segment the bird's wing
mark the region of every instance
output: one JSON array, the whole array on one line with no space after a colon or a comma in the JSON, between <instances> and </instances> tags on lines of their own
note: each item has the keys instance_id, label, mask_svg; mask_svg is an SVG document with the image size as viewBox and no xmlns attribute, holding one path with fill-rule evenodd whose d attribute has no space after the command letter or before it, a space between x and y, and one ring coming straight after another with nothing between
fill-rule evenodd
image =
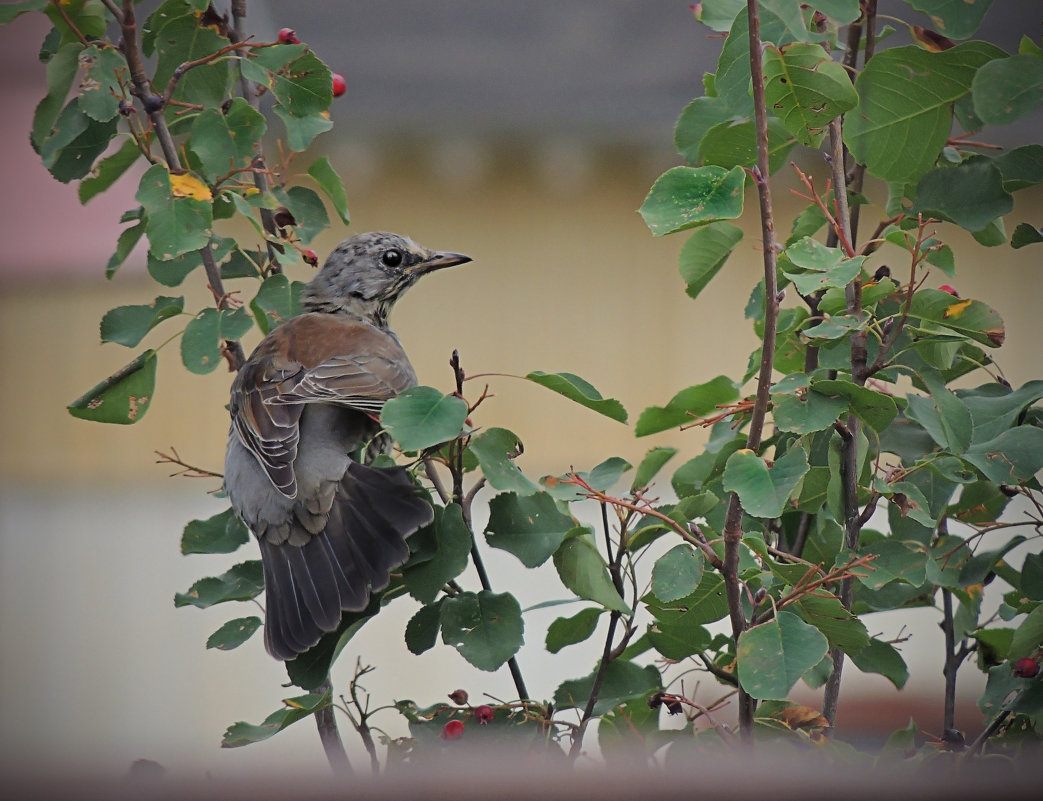
<instances>
[{"instance_id":1,"label":"bird's wing","mask_svg":"<svg viewBox=\"0 0 1043 801\"><path fill-rule=\"evenodd\" d=\"M230 407L234 427L245 446L254 453L275 487L287 497L295 497L297 488L293 467L299 442L299 421L306 403L337 403L371 414L379 413L384 402L417 382L412 368L395 335L357 320L344 319L326 314L307 314L294 318L271 332L260 344L241 369L233 385Z\"/></svg>"},{"instance_id":2,"label":"bird's wing","mask_svg":"<svg viewBox=\"0 0 1043 801\"><path fill-rule=\"evenodd\" d=\"M280 383L280 394L266 399L266 403L273 406L319 402L340 404L371 414L379 413L384 402L415 383L410 365L379 355L335 356L298 376L294 376Z\"/></svg>"}]
</instances>

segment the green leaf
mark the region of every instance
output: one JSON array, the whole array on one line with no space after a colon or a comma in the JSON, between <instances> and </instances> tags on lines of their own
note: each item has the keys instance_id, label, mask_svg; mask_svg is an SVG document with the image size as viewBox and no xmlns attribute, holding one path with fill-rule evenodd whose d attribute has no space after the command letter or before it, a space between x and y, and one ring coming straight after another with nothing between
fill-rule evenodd
<instances>
[{"instance_id":1,"label":"green leaf","mask_svg":"<svg viewBox=\"0 0 1043 801\"><path fill-rule=\"evenodd\" d=\"M810 387L813 392L832 397L834 396L847 398L849 410L875 431L881 432L889 426L897 414L897 407L894 399L890 396L844 380L828 380L812 379Z\"/></svg>"},{"instance_id":2,"label":"green leaf","mask_svg":"<svg viewBox=\"0 0 1043 801\"><path fill-rule=\"evenodd\" d=\"M956 331L990 347L999 347L1005 339L1005 329L1003 321L997 312L985 304L976 300L963 300L957 299L947 292L930 289L921 289L914 294L910 309L911 315Z\"/></svg>"},{"instance_id":3,"label":"green leaf","mask_svg":"<svg viewBox=\"0 0 1043 801\"><path fill-rule=\"evenodd\" d=\"M568 372L554 373L546 373L542 371L531 371L524 378L549 389L583 406L619 422L627 422L627 412L619 401L614 399L604 399L596 388L577 375Z\"/></svg>"},{"instance_id":4,"label":"green leaf","mask_svg":"<svg viewBox=\"0 0 1043 801\"><path fill-rule=\"evenodd\" d=\"M793 43L780 48L767 47L764 54L765 98L772 111L803 144L817 148L825 136L829 121L858 105L858 96L844 67L833 60L819 44Z\"/></svg>"},{"instance_id":5,"label":"green leaf","mask_svg":"<svg viewBox=\"0 0 1043 801\"><path fill-rule=\"evenodd\" d=\"M689 423L718 410L718 406L734 402L738 397L738 388L732 380L722 374L708 382L686 388L675 395L665 407L649 407L642 412L635 426L635 436L640 437L656 433Z\"/></svg>"},{"instance_id":6,"label":"green leaf","mask_svg":"<svg viewBox=\"0 0 1043 801\"><path fill-rule=\"evenodd\" d=\"M971 158L958 165L937 168L925 173L918 183L913 211L952 222L969 231L978 231L986 227L994 218L1003 216L1013 211L1013 198L1004 188L1001 172L990 158Z\"/></svg>"},{"instance_id":7,"label":"green leaf","mask_svg":"<svg viewBox=\"0 0 1043 801\"><path fill-rule=\"evenodd\" d=\"M42 11L50 4L50 0L23 0L20 2L12 2L0 6L0 25L4 25L8 24L20 15L33 11Z\"/></svg>"},{"instance_id":8,"label":"green leaf","mask_svg":"<svg viewBox=\"0 0 1043 801\"><path fill-rule=\"evenodd\" d=\"M332 81L330 69L304 45L283 45L250 51L250 61L268 72L267 85L280 106L290 115L299 118L305 118L327 111L332 101Z\"/></svg>"},{"instance_id":9,"label":"green leaf","mask_svg":"<svg viewBox=\"0 0 1043 801\"><path fill-rule=\"evenodd\" d=\"M301 292L306 284L298 281L291 282L284 273L277 273L266 278L259 289L250 306L259 327L265 335L278 326L301 313Z\"/></svg>"},{"instance_id":10,"label":"green leaf","mask_svg":"<svg viewBox=\"0 0 1043 801\"><path fill-rule=\"evenodd\" d=\"M455 395L446 395L431 387L418 386L408 389L398 396L386 401L381 414L381 422L404 451L417 451L432 447L453 439L459 435L467 416L467 403Z\"/></svg>"},{"instance_id":11,"label":"green leaf","mask_svg":"<svg viewBox=\"0 0 1043 801\"><path fill-rule=\"evenodd\" d=\"M181 340L181 355L184 366L191 372L198 374L206 374L213 371L221 362L222 340L238 340L252 327L253 321L244 308L219 310L209 307L201 312L188 323Z\"/></svg>"},{"instance_id":12,"label":"green leaf","mask_svg":"<svg viewBox=\"0 0 1043 801\"><path fill-rule=\"evenodd\" d=\"M652 665L641 667L632 662L617 659L609 663L605 668L598 694L593 710L594 715L602 715L621 703L632 698L641 698L649 696L661 688L661 680L658 670ZM562 682L554 693L554 704L559 710L573 708L583 709L588 702L598 670L596 669L587 676Z\"/></svg>"},{"instance_id":13,"label":"green leaf","mask_svg":"<svg viewBox=\"0 0 1043 801\"><path fill-rule=\"evenodd\" d=\"M117 119L100 122L87 116L80 105L79 98L74 98L62 110L54 124L53 133L42 142L39 150L42 162L56 180L65 183L82 178L90 172L95 161L108 147L117 130L118 123Z\"/></svg>"},{"instance_id":14,"label":"green leaf","mask_svg":"<svg viewBox=\"0 0 1043 801\"><path fill-rule=\"evenodd\" d=\"M176 593L174 599L174 607L193 606L200 608L208 608L219 603L250 600L258 596L263 588L263 574L260 560L250 560L236 565L218 577L207 577L196 581L186 593Z\"/></svg>"},{"instance_id":15,"label":"green leaf","mask_svg":"<svg viewBox=\"0 0 1043 801\"><path fill-rule=\"evenodd\" d=\"M1011 661L1015 661L1020 658L1034 655L1043 644L1043 606L1036 606L1026 617L1014 632L1008 656Z\"/></svg>"},{"instance_id":16,"label":"green leaf","mask_svg":"<svg viewBox=\"0 0 1043 801\"><path fill-rule=\"evenodd\" d=\"M523 623L520 606L514 596L506 593L497 594L484 590L478 593L464 593L445 599L442 603L441 622L442 638L444 643L453 647L473 666L485 671L495 671L517 652L523 642Z\"/></svg>"},{"instance_id":17,"label":"green leaf","mask_svg":"<svg viewBox=\"0 0 1043 801\"><path fill-rule=\"evenodd\" d=\"M331 706L330 694L313 693L284 700L285 707L271 714L260 725L238 722L230 726L224 733L221 744L223 748L241 747L266 740L296 722L309 717L319 710Z\"/></svg>"},{"instance_id":18,"label":"green leaf","mask_svg":"<svg viewBox=\"0 0 1043 801\"><path fill-rule=\"evenodd\" d=\"M212 221L212 209L210 201L186 197L175 197L171 186L170 175L163 164L155 164L142 175L136 199L145 209L147 216L146 232L150 243L150 253L158 260L165 261L202 248L209 244Z\"/></svg>"},{"instance_id":19,"label":"green leaf","mask_svg":"<svg viewBox=\"0 0 1043 801\"><path fill-rule=\"evenodd\" d=\"M657 560L653 566L651 588L653 593L660 601L668 603L687 596L694 592L701 580L705 564L704 556L692 546L685 544L678 544Z\"/></svg>"},{"instance_id":20,"label":"green leaf","mask_svg":"<svg viewBox=\"0 0 1043 801\"><path fill-rule=\"evenodd\" d=\"M1021 591L1028 598L1034 600L1043 600L1043 554L1035 553L1026 554L1022 569L1021 582Z\"/></svg>"},{"instance_id":21,"label":"green leaf","mask_svg":"<svg viewBox=\"0 0 1043 801\"><path fill-rule=\"evenodd\" d=\"M780 516L787 506L792 494L810 468L804 451L799 447L792 447L769 468L764 460L752 451L745 449L733 453L726 462L723 485L725 490L737 492L745 511L752 516L768 519Z\"/></svg>"},{"instance_id":22,"label":"green leaf","mask_svg":"<svg viewBox=\"0 0 1043 801\"><path fill-rule=\"evenodd\" d=\"M287 189L278 188L273 189L273 194L291 213L295 219L294 228L302 243L309 243L317 235L329 227L329 218L322 200L316 192L308 187L294 186Z\"/></svg>"},{"instance_id":23,"label":"green leaf","mask_svg":"<svg viewBox=\"0 0 1043 801\"><path fill-rule=\"evenodd\" d=\"M308 169L308 174L313 178L332 204L341 221L346 225L350 224L346 193L341 179L332 166L328 156L322 156L314 161Z\"/></svg>"},{"instance_id":24,"label":"green leaf","mask_svg":"<svg viewBox=\"0 0 1043 801\"><path fill-rule=\"evenodd\" d=\"M123 368L68 405L67 409L74 417L99 422L122 424L132 424L141 419L149 408L154 392L157 361L155 350L148 349Z\"/></svg>"},{"instance_id":25,"label":"green leaf","mask_svg":"<svg viewBox=\"0 0 1043 801\"><path fill-rule=\"evenodd\" d=\"M213 108L205 109L195 119L192 125L189 147L198 160L203 174L211 180L228 174L231 170L247 166L256 155L255 147L266 131L266 119L244 99L236 97L232 100L226 110Z\"/></svg>"},{"instance_id":26,"label":"green leaf","mask_svg":"<svg viewBox=\"0 0 1043 801\"><path fill-rule=\"evenodd\" d=\"M997 383L986 384L974 389L957 391L958 396L970 412L973 423L972 442L983 442L994 438L1016 424L1027 408L1043 399L1043 380L1033 380L1014 390Z\"/></svg>"},{"instance_id":27,"label":"green leaf","mask_svg":"<svg viewBox=\"0 0 1043 801\"><path fill-rule=\"evenodd\" d=\"M664 603L653 595L647 595L642 599L649 611L661 625L669 625L675 628L693 630L699 625L716 621L728 614L728 608L723 579L717 572L705 572L699 585L692 594L671 603Z\"/></svg>"},{"instance_id":28,"label":"green leaf","mask_svg":"<svg viewBox=\"0 0 1043 801\"><path fill-rule=\"evenodd\" d=\"M876 54L863 69L855 83L860 105L846 116L844 137L856 161L866 164L870 172L887 181L912 183L933 166L949 136L952 118L952 104L969 92L975 72L985 63L1005 55L999 48L984 42L969 42L935 54L916 46L896 47Z\"/></svg>"},{"instance_id":29,"label":"green leaf","mask_svg":"<svg viewBox=\"0 0 1043 801\"><path fill-rule=\"evenodd\" d=\"M195 554L208 554L231 553L249 540L249 531L232 509L229 508L207 519L190 521L184 528L181 541L181 551L182 555Z\"/></svg>"},{"instance_id":30,"label":"green leaf","mask_svg":"<svg viewBox=\"0 0 1043 801\"><path fill-rule=\"evenodd\" d=\"M1043 469L1043 429L1030 425L1021 425L1007 430L992 440L972 445L961 457L975 466L991 480L999 484L1018 484L1032 478L1039 470Z\"/></svg>"},{"instance_id":31,"label":"green leaf","mask_svg":"<svg viewBox=\"0 0 1043 801\"><path fill-rule=\"evenodd\" d=\"M111 187L132 165L136 163L141 154L133 139L128 138L115 153L97 162L94 166L90 174L83 178L78 188L78 196L81 203L85 204L95 196Z\"/></svg>"},{"instance_id":32,"label":"green leaf","mask_svg":"<svg viewBox=\"0 0 1043 801\"><path fill-rule=\"evenodd\" d=\"M174 72L182 63L206 58L231 42L218 33L215 26L207 25L183 3L165 3L150 19L157 58L152 83L155 87L165 88L173 76ZM210 107L220 107L226 98L232 78L232 59L217 59L209 63L202 64L184 72L178 83L173 98ZM160 11L165 9L168 13L160 15Z\"/></svg>"},{"instance_id":33,"label":"green leaf","mask_svg":"<svg viewBox=\"0 0 1043 801\"><path fill-rule=\"evenodd\" d=\"M127 72L126 60L116 47L104 43L90 45L79 54L80 67L84 69L85 74L80 86L80 105L86 115L99 122L105 122L113 119L119 112L119 102L122 91L118 78L119 74Z\"/></svg>"},{"instance_id":34,"label":"green leaf","mask_svg":"<svg viewBox=\"0 0 1043 801\"><path fill-rule=\"evenodd\" d=\"M853 662L858 669L866 673L874 673L884 676L899 690L903 688L909 676L908 668L904 660L897 650L889 643L872 637L864 648L858 652L850 655Z\"/></svg>"},{"instance_id":35,"label":"green leaf","mask_svg":"<svg viewBox=\"0 0 1043 801\"><path fill-rule=\"evenodd\" d=\"M759 157L755 123L751 115L744 118L730 118L709 128L698 145L695 162L702 166L715 165L729 170L737 166L750 167L757 163ZM769 172L773 174L784 164L786 157L797 142L778 119L770 117L767 124L768 138Z\"/></svg>"},{"instance_id":36,"label":"green leaf","mask_svg":"<svg viewBox=\"0 0 1043 801\"><path fill-rule=\"evenodd\" d=\"M563 584L579 597L596 602L608 609L629 614L630 608L620 596L611 580L606 563L589 537L583 529L578 529L563 541L553 556L554 565Z\"/></svg>"},{"instance_id":37,"label":"green leaf","mask_svg":"<svg viewBox=\"0 0 1043 801\"><path fill-rule=\"evenodd\" d=\"M972 83L973 100L975 113L986 123L992 125L1006 125L1038 108L1043 98L1043 57L1020 54L1004 58L999 58L984 65L975 74Z\"/></svg>"},{"instance_id":38,"label":"green leaf","mask_svg":"<svg viewBox=\"0 0 1043 801\"><path fill-rule=\"evenodd\" d=\"M638 467L631 485L631 490L647 488L664 465L679 451L675 447L659 446L649 450L644 457Z\"/></svg>"},{"instance_id":39,"label":"green leaf","mask_svg":"<svg viewBox=\"0 0 1043 801\"><path fill-rule=\"evenodd\" d=\"M741 228L726 222L715 222L706 225L696 230L682 247L679 258L679 268L681 276L686 283L686 293L695 299L720 270L743 236L743 232Z\"/></svg>"},{"instance_id":40,"label":"green leaf","mask_svg":"<svg viewBox=\"0 0 1043 801\"><path fill-rule=\"evenodd\" d=\"M802 397L795 394L773 395L772 406L775 424L782 431L804 434L820 431L832 426L848 408L848 400L843 397L832 397L809 390Z\"/></svg>"},{"instance_id":41,"label":"green leaf","mask_svg":"<svg viewBox=\"0 0 1043 801\"><path fill-rule=\"evenodd\" d=\"M966 39L975 33L994 0L907 0L910 6L930 17L932 23L939 33L953 39Z\"/></svg>"},{"instance_id":42,"label":"green leaf","mask_svg":"<svg viewBox=\"0 0 1043 801\"><path fill-rule=\"evenodd\" d=\"M403 581L408 593L423 604L430 604L436 599L447 583L461 574L467 568L472 543L470 532L463 519L461 508L458 504L452 503L444 507L435 507L435 517L432 540L435 545L435 551L429 558L414 565L408 565L403 571Z\"/></svg>"},{"instance_id":43,"label":"green leaf","mask_svg":"<svg viewBox=\"0 0 1043 801\"><path fill-rule=\"evenodd\" d=\"M32 125L30 140L35 151L40 152L46 139L52 136L58 119L62 111L79 68L79 56L84 46L78 42L66 44L59 48L46 65L46 73L47 95L40 101L35 110Z\"/></svg>"},{"instance_id":44,"label":"green leaf","mask_svg":"<svg viewBox=\"0 0 1043 801\"><path fill-rule=\"evenodd\" d=\"M780 268L786 277L792 281L802 295L808 295L831 287L842 288L855 279L860 273L865 257L847 258L839 248L829 248L808 236L795 242L784 251L780 259Z\"/></svg>"},{"instance_id":45,"label":"green leaf","mask_svg":"<svg viewBox=\"0 0 1043 801\"><path fill-rule=\"evenodd\" d=\"M248 640L256 631L260 627L262 622L260 618L255 615L231 620L223 625L209 637L206 643L206 649L231 650L237 648Z\"/></svg>"},{"instance_id":46,"label":"green leaf","mask_svg":"<svg viewBox=\"0 0 1043 801\"><path fill-rule=\"evenodd\" d=\"M333 128L333 122L327 117L320 113L301 117L293 115L281 105L276 105L273 110L276 116L283 122L287 135L287 143L291 150L299 152L307 149L316 137Z\"/></svg>"},{"instance_id":47,"label":"green leaf","mask_svg":"<svg viewBox=\"0 0 1043 801\"><path fill-rule=\"evenodd\" d=\"M919 423L941 447L958 454L966 450L971 443L972 423L970 412L960 399L943 385L940 379L930 377L930 372L925 371L920 374L928 383L929 395L908 395L906 414L909 418Z\"/></svg>"},{"instance_id":48,"label":"green leaf","mask_svg":"<svg viewBox=\"0 0 1043 801\"><path fill-rule=\"evenodd\" d=\"M866 627L860 619L844 608L839 598L834 596L808 595L793 604L791 609L799 615L804 622L814 626L825 636L830 646L839 648L850 656L862 651L869 642L870 636Z\"/></svg>"},{"instance_id":49,"label":"green leaf","mask_svg":"<svg viewBox=\"0 0 1043 801\"><path fill-rule=\"evenodd\" d=\"M477 459L483 474L494 489L513 492L520 496L532 495L540 491L540 487L525 476L517 466L514 460L522 451L521 442L513 432L502 428L492 428L471 439L469 447Z\"/></svg>"},{"instance_id":50,"label":"green leaf","mask_svg":"<svg viewBox=\"0 0 1043 801\"><path fill-rule=\"evenodd\" d=\"M512 492L497 494L490 502L489 520L485 530L485 536L490 546L507 551L519 559L526 567L533 568L542 564L558 549L567 533L575 528L575 520L559 511L552 497L543 491L523 498Z\"/></svg>"},{"instance_id":51,"label":"green leaf","mask_svg":"<svg viewBox=\"0 0 1043 801\"><path fill-rule=\"evenodd\" d=\"M419 655L433 648L436 643L441 624L441 610L442 600L433 604L420 607L406 625L404 638L408 650L415 655Z\"/></svg>"},{"instance_id":52,"label":"green leaf","mask_svg":"<svg viewBox=\"0 0 1043 801\"><path fill-rule=\"evenodd\" d=\"M1043 231L1028 223L1020 223L1015 229L1011 236L1010 242L1012 249L1018 249L1031 244L1035 244L1043 242Z\"/></svg>"},{"instance_id":53,"label":"green leaf","mask_svg":"<svg viewBox=\"0 0 1043 801\"><path fill-rule=\"evenodd\" d=\"M585 640L591 636L596 629L598 620L603 610L598 608L588 608L569 618L558 618L550 624L546 636L545 649L550 653L557 653L565 647Z\"/></svg>"},{"instance_id":54,"label":"green leaf","mask_svg":"<svg viewBox=\"0 0 1043 801\"><path fill-rule=\"evenodd\" d=\"M660 236L722 220L735 219L742 214L745 171L739 165L729 170L718 166L695 167L673 167L656 180L639 211L653 235Z\"/></svg>"},{"instance_id":55,"label":"green leaf","mask_svg":"<svg viewBox=\"0 0 1043 801\"><path fill-rule=\"evenodd\" d=\"M159 296L150 304L123 306L112 309L106 313L101 322L100 333L102 342L113 342L129 347L134 347L139 344L146 334L162 321L182 313L184 305L184 298Z\"/></svg>"},{"instance_id":56,"label":"green leaf","mask_svg":"<svg viewBox=\"0 0 1043 801\"><path fill-rule=\"evenodd\" d=\"M877 590L894 581L902 582L918 587L922 585L926 579L926 564L927 556L920 543L908 543L891 538L886 538L863 548L863 555L876 555L875 559L869 563L870 571L868 576L859 578L860 582L871 589Z\"/></svg>"},{"instance_id":57,"label":"green leaf","mask_svg":"<svg viewBox=\"0 0 1043 801\"><path fill-rule=\"evenodd\" d=\"M784 700L801 676L820 662L828 650L827 640L819 631L789 611L780 611L773 620L747 629L740 635L736 650L737 672L742 687L754 698Z\"/></svg>"}]
</instances>

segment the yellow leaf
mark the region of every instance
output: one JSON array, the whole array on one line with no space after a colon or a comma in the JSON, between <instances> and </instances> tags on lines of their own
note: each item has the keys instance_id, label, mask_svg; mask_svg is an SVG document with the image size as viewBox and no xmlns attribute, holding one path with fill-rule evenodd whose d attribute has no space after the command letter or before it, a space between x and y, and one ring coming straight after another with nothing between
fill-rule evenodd
<instances>
[{"instance_id":1,"label":"yellow leaf","mask_svg":"<svg viewBox=\"0 0 1043 801\"><path fill-rule=\"evenodd\" d=\"M174 197L184 197L207 201L212 200L212 192L204 183L190 174L185 173L183 174L171 174L170 179L171 187Z\"/></svg>"},{"instance_id":2,"label":"yellow leaf","mask_svg":"<svg viewBox=\"0 0 1043 801\"><path fill-rule=\"evenodd\" d=\"M946 318L953 318L957 317L972 304L973 300L967 299L951 305L947 307L943 315Z\"/></svg>"},{"instance_id":3,"label":"yellow leaf","mask_svg":"<svg viewBox=\"0 0 1043 801\"><path fill-rule=\"evenodd\" d=\"M296 709L303 710L305 707L297 701L293 699L283 699L283 703L287 706L291 708Z\"/></svg>"}]
</instances>

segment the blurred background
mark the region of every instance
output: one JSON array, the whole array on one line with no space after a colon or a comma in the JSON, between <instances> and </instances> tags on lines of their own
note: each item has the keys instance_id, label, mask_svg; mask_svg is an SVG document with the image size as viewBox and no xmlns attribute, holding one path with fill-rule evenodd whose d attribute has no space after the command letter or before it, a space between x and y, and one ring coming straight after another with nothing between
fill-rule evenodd
<instances>
[{"instance_id":1,"label":"blurred background","mask_svg":"<svg viewBox=\"0 0 1043 801\"><path fill-rule=\"evenodd\" d=\"M392 319L423 383L450 390L449 355L457 348L468 374L573 371L625 405L633 422L646 406L665 404L678 390L721 374L741 375L755 341L742 310L761 269L755 211L744 219L748 234L722 273L695 303L687 297L675 263L685 236L654 240L636 212L655 177L680 161L672 145L672 124L715 65L721 42L678 0L538 0L510 4L463 0L379 0L271 2L250 2L248 26L262 41L291 26L349 85L333 106L334 131L317 139L314 155L327 153L345 181L353 223L312 243L321 258L345 235L377 228L406 233L429 247L466 252L475 262L422 282L398 306ZM47 173L27 143L32 110L44 92L44 69L34 58L48 27L42 17L27 14L0 31L3 109L0 167L4 240L0 255L0 443L0 768L68 767L118 776L137 758L155 759L177 775L197 777L326 768L310 721L249 749L219 751L220 734L236 719L259 723L289 694L281 665L264 655L259 636L231 654L204 650L206 636L239 611L173 609L172 594L253 554L182 558L178 547L185 522L222 511L215 480L174 478L154 453L174 448L190 463L220 471L227 428L228 373L191 376L180 367L176 338L162 347L155 399L142 422L126 428L82 422L69 416L64 406L131 359L134 353L114 344L99 346L98 322L110 307L183 292L191 312L212 302L198 275L171 291L149 281L140 247L110 282L103 273L138 182L132 175L86 206ZM482 406L480 424L508 427L525 441L522 469L534 476L588 468L615 454L636 463L653 444L681 447L676 464L696 453L704 434L696 430L636 440L629 429L526 382L492 374L471 384L476 396L487 381L494 397ZM1000 310L1008 338L996 358L1015 387L1041 373L1037 249L983 248L948 226L942 234L957 250L958 277L929 276L928 285L948 283ZM413 658L402 645L402 629L416 606L403 600L365 628L339 666L337 687L345 690L355 655L378 668L366 684L376 704L409 697L427 706L458 687L508 700L515 693L507 675L477 673L446 648ZM914 677L902 692L847 665L839 724L876 732L904 727L912 715L923 729L939 733L941 636L933 609L869 623L892 636L904 625L914 638L902 647ZM534 696L550 697L558 683L593 669L580 647L550 657L542 649L544 627L562 612L551 609L527 615L527 644L518 656ZM1037 0L998 2L978 35L1014 52L1019 36L1043 33ZM495 550L487 556L498 590L515 592L525 608L551 593ZM966 666L958 727L978 730L976 670ZM1043 221L1043 192L1019 191L1013 220ZM796 211L785 173L773 189L782 233ZM1023 121L1001 144L1038 142L1039 114ZM144 343L156 348L178 328L168 321ZM404 724L391 713L378 722L393 736L405 735ZM872 259L871 270L899 254L884 250ZM346 729L349 751L359 762L361 746ZM818 157L806 154L804 168L822 173Z\"/></svg>"}]
</instances>

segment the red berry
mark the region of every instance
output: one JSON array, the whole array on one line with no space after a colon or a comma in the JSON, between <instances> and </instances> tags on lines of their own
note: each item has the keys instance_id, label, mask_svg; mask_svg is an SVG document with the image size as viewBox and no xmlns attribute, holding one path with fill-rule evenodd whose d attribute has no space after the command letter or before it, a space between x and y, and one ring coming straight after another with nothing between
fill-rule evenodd
<instances>
[{"instance_id":1,"label":"red berry","mask_svg":"<svg viewBox=\"0 0 1043 801\"><path fill-rule=\"evenodd\" d=\"M440 735L441 738L447 740L456 740L463 736L464 732L464 723L460 720L456 719L452 719L445 724Z\"/></svg>"},{"instance_id":2,"label":"red berry","mask_svg":"<svg viewBox=\"0 0 1043 801\"><path fill-rule=\"evenodd\" d=\"M1024 657L1019 659L1014 663L1013 670L1014 676L1025 678L1033 678L1039 673L1039 666L1034 658L1030 657Z\"/></svg>"},{"instance_id":3,"label":"red berry","mask_svg":"<svg viewBox=\"0 0 1043 801\"><path fill-rule=\"evenodd\" d=\"M944 284L939 287L939 290L949 293L955 297L959 297L958 293L951 285Z\"/></svg>"},{"instance_id":4,"label":"red berry","mask_svg":"<svg viewBox=\"0 0 1043 801\"><path fill-rule=\"evenodd\" d=\"M305 249L301 251L301 256L306 263L313 267L318 267L318 256L314 250L310 249Z\"/></svg>"},{"instance_id":5,"label":"red berry","mask_svg":"<svg viewBox=\"0 0 1043 801\"><path fill-rule=\"evenodd\" d=\"M346 90L346 81L343 75L336 73L332 73L332 93L334 97L342 96Z\"/></svg>"},{"instance_id":6,"label":"red berry","mask_svg":"<svg viewBox=\"0 0 1043 801\"><path fill-rule=\"evenodd\" d=\"M278 33L278 42L281 44L299 44L300 42L293 28L282 28Z\"/></svg>"},{"instance_id":7,"label":"red berry","mask_svg":"<svg viewBox=\"0 0 1043 801\"><path fill-rule=\"evenodd\" d=\"M476 721L481 725L485 725L492 721L494 717L494 711L489 705L480 705L475 708L473 713Z\"/></svg>"}]
</instances>

